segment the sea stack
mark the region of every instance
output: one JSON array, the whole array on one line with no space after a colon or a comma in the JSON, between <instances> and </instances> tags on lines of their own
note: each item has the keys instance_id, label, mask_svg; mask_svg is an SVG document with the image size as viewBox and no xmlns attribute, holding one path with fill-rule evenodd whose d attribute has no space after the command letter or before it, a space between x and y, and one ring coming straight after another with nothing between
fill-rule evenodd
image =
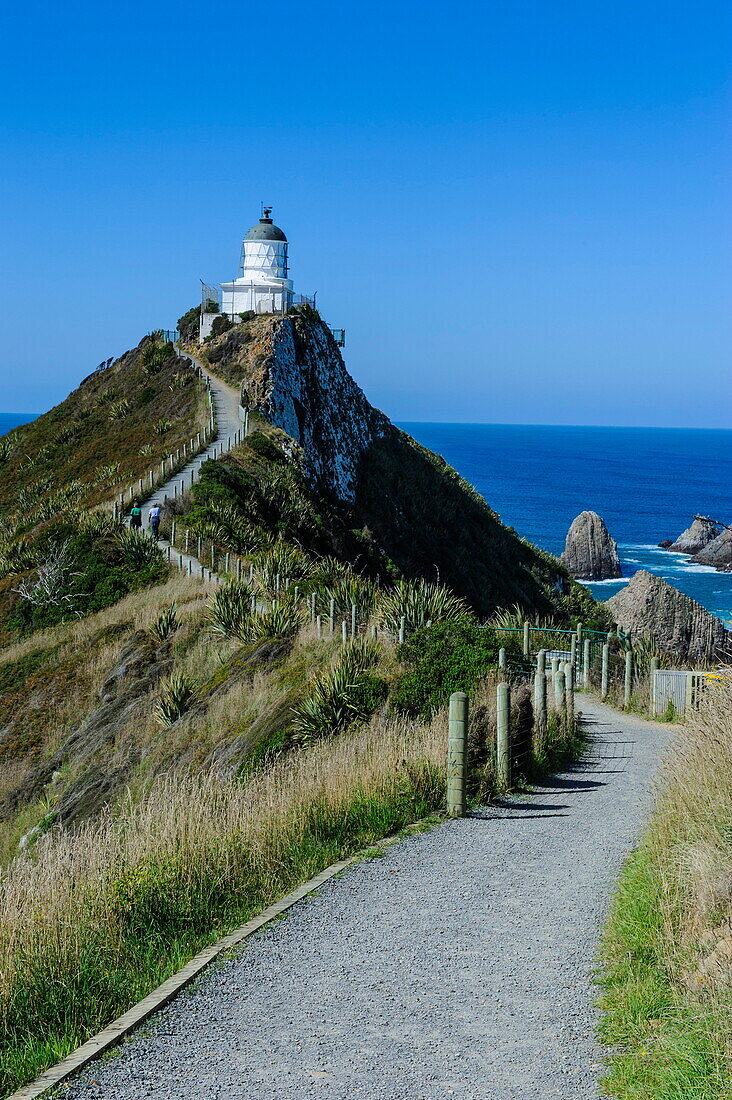
<instances>
[{"instance_id":1,"label":"sea stack","mask_svg":"<svg viewBox=\"0 0 732 1100\"><path fill-rule=\"evenodd\" d=\"M611 537L603 520L595 511L583 511L572 523L568 532L562 560L572 576L578 579L596 581L617 578L622 576L616 541Z\"/></svg>"},{"instance_id":2,"label":"sea stack","mask_svg":"<svg viewBox=\"0 0 732 1100\"><path fill-rule=\"evenodd\" d=\"M718 525L710 519L705 517L696 517L691 524L675 541L663 546L670 551L692 555L699 553L719 535L720 529Z\"/></svg>"},{"instance_id":3,"label":"sea stack","mask_svg":"<svg viewBox=\"0 0 732 1100\"><path fill-rule=\"evenodd\" d=\"M707 663L727 657L732 651L732 636L726 630L722 622L699 604L659 577L642 569L634 575L627 586L607 601L607 606L620 627L633 635L649 637L660 650L681 661Z\"/></svg>"},{"instance_id":4,"label":"sea stack","mask_svg":"<svg viewBox=\"0 0 732 1100\"><path fill-rule=\"evenodd\" d=\"M720 571L732 571L732 529L726 528L690 559L693 563L713 566Z\"/></svg>"}]
</instances>

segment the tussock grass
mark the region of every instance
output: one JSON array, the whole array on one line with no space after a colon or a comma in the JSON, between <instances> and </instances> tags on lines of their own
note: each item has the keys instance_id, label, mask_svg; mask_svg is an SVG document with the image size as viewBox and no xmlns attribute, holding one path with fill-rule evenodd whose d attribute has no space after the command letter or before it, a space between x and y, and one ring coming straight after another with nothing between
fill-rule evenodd
<instances>
[{"instance_id":1,"label":"tussock grass","mask_svg":"<svg viewBox=\"0 0 732 1100\"><path fill-rule=\"evenodd\" d=\"M650 824L639 846L626 863L605 934L601 982L604 987L602 1037L615 1049L606 1086L613 1097L649 1100L727 1100L732 1094L732 799L732 685L729 680L710 693L686 725L680 726L663 770Z\"/></svg>"},{"instance_id":2,"label":"tussock grass","mask_svg":"<svg viewBox=\"0 0 732 1100\"><path fill-rule=\"evenodd\" d=\"M72 833L51 829L31 850L10 862L0 885L0 1079L9 1090L67 1052L175 970L191 954L334 861L441 806L443 797L444 720L424 726L378 720L352 734L298 751L244 783L224 780L211 773L193 777L172 773L158 778L142 800L127 799L115 813L107 812Z\"/></svg>"}]
</instances>

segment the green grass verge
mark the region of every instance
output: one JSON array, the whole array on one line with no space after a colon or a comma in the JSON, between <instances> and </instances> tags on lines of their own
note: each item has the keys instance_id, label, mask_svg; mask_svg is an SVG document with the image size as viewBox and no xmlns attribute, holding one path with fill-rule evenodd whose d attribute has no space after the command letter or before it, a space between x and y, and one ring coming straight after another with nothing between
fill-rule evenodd
<instances>
[{"instance_id":1,"label":"green grass verge","mask_svg":"<svg viewBox=\"0 0 732 1100\"><path fill-rule=\"evenodd\" d=\"M601 1040L610 1047L609 1072L602 1085L609 1095L628 1100L728 1100L732 1095L728 1058L717 1019L704 1014L702 1007L676 986L664 925L663 888L655 849L647 836L625 863L603 939L602 958L604 966L597 979L605 990L600 1002L604 1011L600 1031Z\"/></svg>"}]
</instances>

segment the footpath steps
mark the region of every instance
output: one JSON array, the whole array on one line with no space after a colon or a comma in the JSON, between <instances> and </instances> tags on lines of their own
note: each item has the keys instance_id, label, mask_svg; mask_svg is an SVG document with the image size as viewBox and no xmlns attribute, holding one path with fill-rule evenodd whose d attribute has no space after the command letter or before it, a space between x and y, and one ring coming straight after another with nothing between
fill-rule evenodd
<instances>
[{"instance_id":1,"label":"footpath steps","mask_svg":"<svg viewBox=\"0 0 732 1100\"><path fill-rule=\"evenodd\" d=\"M599 931L623 857L633 844L648 810L652 780L670 732L666 727L615 711L585 695L578 698L589 748L577 763L526 794L506 797L485 808L389 846L383 858L358 862L255 936L149 1020L111 1060L91 1065L61 1093L71 1100L226 1097L253 1100L366 1097L370 1100L552 1100L598 1099L602 1053L594 1041L596 988L591 984Z\"/></svg>"}]
</instances>

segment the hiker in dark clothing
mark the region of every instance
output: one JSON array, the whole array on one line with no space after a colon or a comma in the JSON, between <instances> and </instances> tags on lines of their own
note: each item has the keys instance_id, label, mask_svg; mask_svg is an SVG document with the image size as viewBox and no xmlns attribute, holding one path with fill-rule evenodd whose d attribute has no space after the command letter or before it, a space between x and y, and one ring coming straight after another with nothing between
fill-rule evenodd
<instances>
[{"instance_id":1,"label":"hiker in dark clothing","mask_svg":"<svg viewBox=\"0 0 732 1100\"><path fill-rule=\"evenodd\" d=\"M161 516L161 507L157 504L153 504L149 511L148 516L151 531L154 539L157 541Z\"/></svg>"},{"instance_id":2,"label":"hiker in dark clothing","mask_svg":"<svg viewBox=\"0 0 732 1100\"><path fill-rule=\"evenodd\" d=\"M134 500L129 514L130 516L130 528L140 529L142 525L142 511L137 500Z\"/></svg>"}]
</instances>

